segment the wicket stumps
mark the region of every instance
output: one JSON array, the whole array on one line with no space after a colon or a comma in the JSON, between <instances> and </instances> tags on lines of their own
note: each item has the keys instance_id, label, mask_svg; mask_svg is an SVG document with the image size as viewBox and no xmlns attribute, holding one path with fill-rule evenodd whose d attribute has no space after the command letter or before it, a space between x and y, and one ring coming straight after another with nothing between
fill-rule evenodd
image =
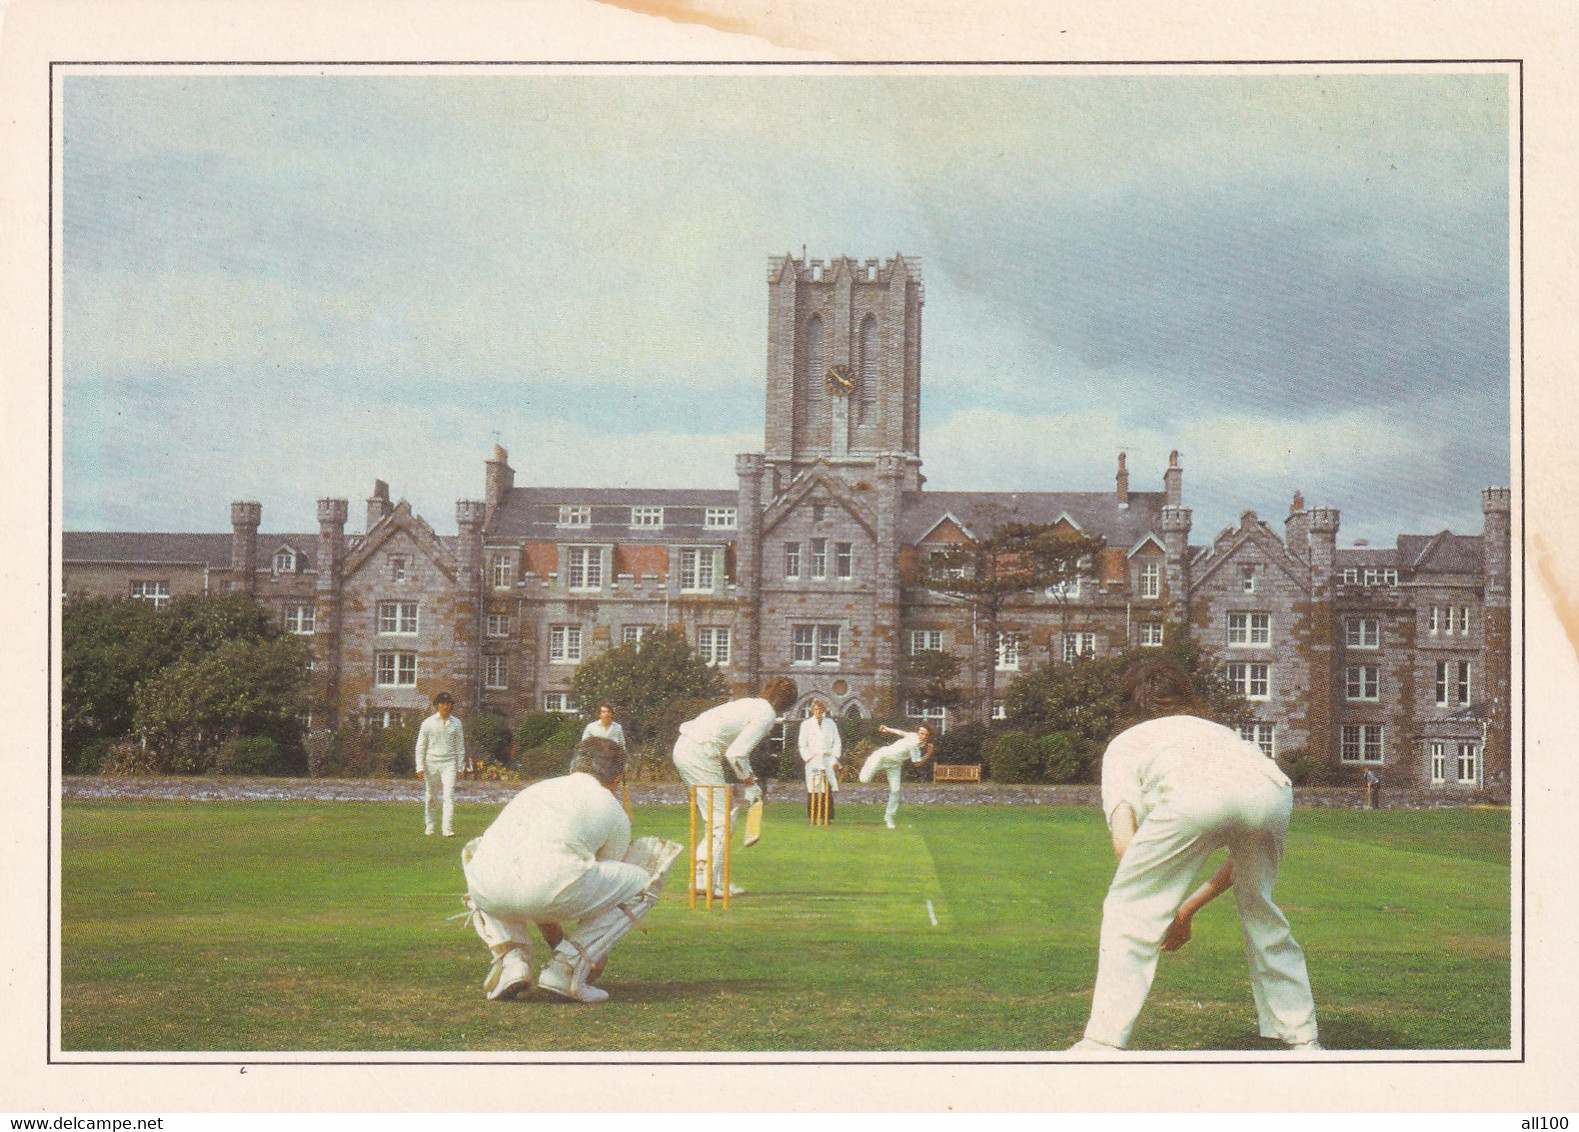
<instances>
[{"instance_id":1,"label":"wicket stumps","mask_svg":"<svg viewBox=\"0 0 1579 1132\"><path fill-rule=\"evenodd\" d=\"M825 772L818 772L813 778L810 796L809 821L811 825L828 825L830 821L832 802L831 785Z\"/></svg>"},{"instance_id":2,"label":"wicket stumps","mask_svg":"<svg viewBox=\"0 0 1579 1132\"><path fill-rule=\"evenodd\" d=\"M689 888L689 907L696 908L698 894L697 875L700 869L705 880L702 890L708 910L714 905L715 889L721 898L723 908L728 909L730 901L731 873L731 851L733 812L733 785L702 785L690 787L690 852L692 864ZM714 885L715 823L722 821L722 885ZM701 858L697 855L698 843L699 811L705 810L706 818L701 824L705 845ZM718 810L722 803L722 816Z\"/></svg>"}]
</instances>

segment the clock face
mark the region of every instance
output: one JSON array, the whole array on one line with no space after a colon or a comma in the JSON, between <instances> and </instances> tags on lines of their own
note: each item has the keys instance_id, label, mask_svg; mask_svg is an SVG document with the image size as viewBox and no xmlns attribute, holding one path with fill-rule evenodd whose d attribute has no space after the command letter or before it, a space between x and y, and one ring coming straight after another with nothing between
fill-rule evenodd
<instances>
[{"instance_id":1,"label":"clock face","mask_svg":"<svg viewBox=\"0 0 1579 1132\"><path fill-rule=\"evenodd\" d=\"M857 383L857 379L849 364L838 363L830 366L827 370L825 376L825 382L828 392L836 396L847 396L855 390Z\"/></svg>"}]
</instances>

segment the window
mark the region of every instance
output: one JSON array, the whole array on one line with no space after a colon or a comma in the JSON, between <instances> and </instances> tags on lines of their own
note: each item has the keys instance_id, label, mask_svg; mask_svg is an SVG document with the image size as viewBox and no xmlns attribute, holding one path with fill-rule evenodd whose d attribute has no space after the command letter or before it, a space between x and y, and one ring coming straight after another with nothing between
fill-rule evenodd
<instances>
[{"instance_id":1,"label":"window","mask_svg":"<svg viewBox=\"0 0 1579 1132\"><path fill-rule=\"evenodd\" d=\"M276 574L291 574L297 571L297 556L293 550L287 547L276 552L273 559L273 569Z\"/></svg>"},{"instance_id":2,"label":"window","mask_svg":"<svg viewBox=\"0 0 1579 1132\"><path fill-rule=\"evenodd\" d=\"M547 712L567 714L574 713L577 709L575 702L569 693L561 691L551 691L543 693L543 710Z\"/></svg>"},{"instance_id":3,"label":"window","mask_svg":"<svg viewBox=\"0 0 1579 1132\"><path fill-rule=\"evenodd\" d=\"M553 663L565 663L572 664L579 663L582 658L582 628L578 625L561 625L551 627L550 636L549 661Z\"/></svg>"},{"instance_id":4,"label":"window","mask_svg":"<svg viewBox=\"0 0 1579 1132\"><path fill-rule=\"evenodd\" d=\"M416 683L417 654L411 652L380 652L375 654L376 685L387 687L413 687Z\"/></svg>"},{"instance_id":5,"label":"window","mask_svg":"<svg viewBox=\"0 0 1579 1132\"><path fill-rule=\"evenodd\" d=\"M391 581L397 583L403 582L407 579L408 567L408 559L404 556L392 556L389 561Z\"/></svg>"},{"instance_id":6,"label":"window","mask_svg":"<svg viewBox=\"0 0 1579 1132\"><path fill-rule=\"evenodd\" d=\"M1430 744L1430 772L1432 784L1440 784L1446 781L1446 742L1435 741Z\"/></svg>"},{"instance_id":7,"label":"window","mask_svg":"<svg viewBox=\"0 0 1579 1132\"><path fill-rule=\"evenodd\" d=\"M149 601L153 603L156 608L161 608L170 601L169 581L131 581L130 586L130 599Z\"/></svg>"},{"instance_id":8,"label":"window","mask_svg":"<svg viewBox=\"0 0 1579 1132\"><path fill-rule=\"evenodd\" d=\"M372 709L366 714L369 725L377 729L385 729L404 726L406 722L406 713L402 711L389 709Z\"/></svg>"},{"instance_id":9,"label":"window","mask_svg":"<svg viewBox=\"0 0 1579 1132\"><path fill-rule=\"evenodd\" d=\"M734 529L737 525L737 507L708 507L705 511L705 527L711 529Z\"/></svg>"},{"instance_id":10,"label":"window","mask_svg":"<svg viewBox=\"0 0 1579 1132\"><path fill-rule=\"evenodd\" d=\"M582 528L589 527L591 523L591 507L587 505L562 505L558 507L557 525L561 527Z\"/></svg>"},{"instance_id":11,"label":"window","mask_svg":"<svg viewBox=\"0 0 1579 1132\"><path fill-rule=\"evenodd\" d=\"M1255 593L1255 567L1251 565L1246 565L1241 567L1241 588L1244 593Z\"/></svg>"},{"instance_id":12,"label":"window","mask_svg":"<svg viewBox=\"0 0 1579 1132\"><path fill-rule=\"evenodd\" d=\"M1359 578L1359 572L1357 568L1351 567L1347 567L1342 570L1342 584L1349 585L1353 585L1358 584Z\"/></svg>"},{"instance_id":13,"label":"window","mask_svg":"<svg viewBox=\"0 0 1579 1132\"><path fill-rule=\"evenodd\" d=\"M1374 619L1358 618L1348 618L1345 623L1345 645L1350 648L1359 648L1374 649L1379 647L1379 621Z\"/></svg>"},{"instance_id":14,"label":"window","mask_svg":"<svg viewBox=\"0 0 1579 1132\"><path fill-rule=\"evenodd\" d=\"M935 549L929 553L929 564L931 569L945 574L949 577L958 579L967 577L969 571L967 565L962 562L949 562L955 550Z\"/></svg>"},{"instance_id":15,"label":"window","mask_svg":"<svg viewBox=\"0 0 1579 1132\"><path fill-rule=\"evenodd\" d=\"M1143 647L1161 647L1164 643L1164 625L1160 622L1140 622L1139 627L1139 644Z\"/></svg>"},{"instance_id":16,"label":"window","mask_svg":"<svg viewBox=\"0 0 1579 1132\"><path fill-rule=\"evenodd\" d=\"M793 626L792 653L792 663L798 665L837 665L840 660L840 626L827 624L812 625L802 624Z\"/></svg>"},{"instance_id":17,"label":"window","mask_svg":"<svg viewBox=\"0 0 1579 1132\"><path fill-rule=\"evenodd\" d=\"M1252 722L1239 726L1239 733L1241 738L1258 745L1265 756L1269 758L1275 758L1274 724L1267 722Z\"/></svg>"},{"instance_id":18,"label":"window","mask_svg":"<svg viewBox=\"0 0 1579 1132\"><path fill-rule=\"evenodd\" d=\"M1440 661L1436 662L1435 681L1435 692L1436 704L1442 708L1453 704L1466 705L1471 702L1471 661Z\"/></svg>"},{"instance_id":19,"label":"window","mask_svg":"<svg viewBox=\"0 0 1579 1132\"><path fill-rule=\"evenodd\" d=\"M1146 599L1159 597L1161 590L1161 564L1154 561L1143 562L1140 568L1140 597Z\"/></svg>"},{"instance_id":20,"label":"window","mask_svg":"<svg viewBox=\"0 0 1579 1132\"><path fill-rule=\"evenodd\" d=\"M1232 691L1236 694L1250 700L1266 700L1270 698L1270 665L1263 663L1231 663L1226 666L1226 676Z\"/></svg>"},{"instance_id":21,"label":"window","mask_svg":"<svg viewBox=\"0 0 1579 1132\"><path fill-rule=\"evenodd\" d=\"M785 542L784 547L784 577L788 579L798 578L800 574L800 564L801 554L799 542Z\"/></svg>"},{"instance_id":22,"label":"window","mask_svg":"<svg viewBox=\"0 0 1579 1132\"><path fill-rule=\"evenodd\" d=\"M1367 586L1383 585L1388 586L1396 586L1398 582L1398 572L1395 568L1373 567L1364 567L1363 572L1363 584ZM1348 575L1349 571L1345 570L1345 582L1349 581Z\"/></svg>"},{"instance_id":23,"label":"window","mask_svg":"<svg viewBox=\"0 0 1579 1132\"><path fill-rule=\"evenodd\" d=\"M827 576L827 540L818 538L810 540L810 570L812 578L821 579Z\"/></svg>"},{"instance_id":24,"label":"window","mask_svg":"<svg viewBox=\"0 0 1579 1132\"><path fill-rule=\"evenodd\" d=\"M941 651L943 647L943 634L941 630L911 630L910 635L910 650L911 654L927 651Z\"/></svg>"},{"instance_id":25,"label":"window","mask_svg":"<svg viewBox=\"0 0 1579 1132\"><path fill-rule=\"evenodd\" d=\"M315 611L314 606L307 604L294 604L285 606L284 621L284 626L287 632L299 635L312 635L315 631Z\"/></svg>"},{"instance_id":26,"label":"window","mask_svg":"<svg viewBox=\"0 0 1579 1132\"><path fill-rule=\"evenodd\" d=\"M992 707L991 715L991 719L996 720L1007 720L1006 704L1000 700L995 700Z\"/></svg>"},{"instance_id":27,"label":"window","mask_svg":"<svg viewBox=\"0 0 1579 1132\"><path fill-rule=\"evenodd\" d=\"M910 718L927 724L934 737L942 735L946 728L946 708L939 706L922 706L913 700L906 704L906 716Z\"/></svg>"},{"instance_id":28,"label":"window","mask_svg":"<svg viewBox=\"0 0 1579 1132\"><path fill-rule=\"evenodd\" d=\"M1469 606L1464 606L1448 607L1448 632L1460 635L1469 635Z\"/></svg>"},{"instance_id":29,"label":"window","mask_svg":"<svg viewBox=\"0 0 1579 1132\"><path fill-rule=\"evenodd\" d=\"M1079 600L1081 590L1081 578L1077 577L1056 582L1047 588L1047 596L1054 599L1065 601Z\"/></svg>"},{"instance_id":30,"label":"window","mask_svg":"<svg viewBox=\"0 0 1579 1132\"><path fill-rule=\"evenodd\" d=\"M508 637L510 630L510 618L508 614L502 613L488 613L486 617L485 630L487 636L494 638Z\"/></svg>"},{"instance_id":31,"label":"window","mask_svg":"<svg viewBox=\"0 0 1579 1132\"><path fill-rule=\"evenodd\" d=\"M812 517L814 522L820 523L825 521L826 517L826 504L822 503L814 503L812 509Z\"/></svg>"},{"instance_id":32,"label":"window","mask_svg":"<svg viewBox=\"0 0 1579 1132\"><path fill-rule=\"evenodd\" d=\"M726 627L704 628L697 629L697 646L696 651L705 664L711 667L727 666L730 662L731 630Z\"/></svg>"},{"instance_id":33,"label":"window","mask_svg":"<svg viewBox=\"0 0 1579 1132\"><path fill-rule=\"evenodd\" d=\"M418 603L409 601L381 601L377 605L378 623L378 633L383 634L415 635L418 631Z\"/></svg>"},{"instance_id":34,"label":"window","mask_svg":"<svg viewBox=\"0 0 1579 1132\"><path fill-rule=\"evenodd\" d=\"M622 628L621 639L621 644L640 644L644 637L653 630L653 626L647 625L627 625Z\"/></svg>"},{"instance_id":35,"label":"window","mask_svg":"<svg viewBox=\"0 0 1579 1132\"><path fill-rule=\"evenodd\" d=\"M716 561L716 549L711 547L682 548L680 555L680 586L683 591L710 591L714 588Z\"/></svg>"},{"instance_id":36,"label":"window","mask_svg":"<svg viewBox=\"0 0 1579 1132\"><path fill-rule=\"evenodd\" d=\"M1374 665L1347 666L1346 673L1346 699L1353 701L1377 701L1379 697L1379 667Z\"/></svg>"},{"instance_id":37,"label":"window","mask_svg":"<svg viewBox=\"0 0 1579 1132\"><path fill-rule=\"evenodd\" d=\"M1461 742L1457 746L1457 779L1460 784L1474 784L1478 782L1479 755L1479 744Z\"/></svg>"},{"instance_id":38,"label":"window","mask_svg":"<svg viewBox=\"0 0 1579 1132\"><path fill-rule=\"evenodd\" d=\"M597 590L603 587L603 556L601 547L591 546L572 546L567 549L567 563L568 587L573 590Z\"/></svg>"},{"instance_id":39,"label":"window","mask_svg":"<svg viewBox=\"0 0 1579 1132\"><path fill-rule=\"evenodd\" d=\"M489 567L491 583L494 588L509 588L512 583L513 565L512 558L504 553L491 556Z\"/></svg>"},{"instance_id":40,"label":"window","mask_svg":"<svg viewBox=\"0 0 1579 1132\"><path fill-rule=\"evenodd\" d=\"M998 635L996 645L996 671L1018 671L1020 667L1020 639L1018 635L1011 633L1003 633Z\"/></svg>"},{"instance_id":41,"label":"window","mask_svg":"<svg viewBox=\"0 0 1579 1132\"><path fill-rule=\"evenodd\" d=\"M1270 644L1270 613L1230 612L1227 616L1227 644L1236 647L1261 647Z\"/></svg>"},{"instance_id":42,"label":"window","mask_svg":"<svg viewBox=\"0 0 1579 1132\"><path fill-rule=\"evenodd\" d=\"M1065 663L1070 663L1079 657L1094 655L1096 650L1096 636L1094 632L1069 632L1064 634L1063 656Z\"/></svg>"},{"instance_id":43,"label":"window","mask_svg":"<svg viewBox=\"0 0 1579 1132\"><path fill-rule=\"evenodd\" d=\"M1342 726L1341 737L1341 757L1344 762L1379 763L1383 762L1383 726L1378 724L1351 724Z\"/></svg>"},{"instance_id":44,"label":"window","mask_svg":"<svg viewBox=\"0 0 1579 1132\"><path fill-rule=\"evenodd\" d=\"M664 508L660 506L632 506L630 517L630 526L634 528L661 528L664 524Z\"/></svg>"},{"instance_id":45,"label":"window","mask_svg":"<svg viewBox=\"0 0 1579 1132\"><path fill-rule=\"evenodd\" d=\"M836 577L843 580L850 580L853 575L853 543L839 542L835 544L835 567Z\"/></svg>"},{"instance_id":46,"label":"window","mask_svg":"<svg viewBox=\"0 0 1579 1132\"><path fill-rule=\"evenodd\" d=\"M508 687L508 678L507 659L504 655L491 654L484 657L484 687L490 689L504 689Z\"/></svg>"}]
</instances>

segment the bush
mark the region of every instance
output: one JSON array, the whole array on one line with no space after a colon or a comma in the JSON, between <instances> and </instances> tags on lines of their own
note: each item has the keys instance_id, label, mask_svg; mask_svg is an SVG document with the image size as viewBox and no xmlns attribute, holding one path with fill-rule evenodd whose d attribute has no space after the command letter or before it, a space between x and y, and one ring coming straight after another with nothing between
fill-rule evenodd
<instances>
[{"instance_id":1,"label":"bush","mask_svg":"<svg viewBox=\"0 0 1579 1132\"><path fill-rule=\"evenodd\" d=\"M543 712L531 712L524 717L516 728L515 737L518 751L524 751L542 746L560 727L565 717L557 713Z\"/></svg>"},{"instance_id":2,"label":"bush","mask_svg":"<svg viewBox=\"0 0 1579 1132\"><path fill-rule=\"evenodd\" d=\"M156 752L143 746L138 742L129 740L110 745L99 767L99 774L111 777L140 777L156 775L161 771Z\"/></svg>"},{"instance_id":3,"label":"bush","mask_svg":"<svg viewBox=\"0 0 1579 1132\"><path fill-rule=\"evenodd\" d=\"M1056 732L1045 736L1039 740L1043 758L1043 778L1048 783L1065 784L1087 781L1092 760L1089 748L1077 734L1070 732Z\"/></svg>"},{"instance_id":4,"label":"bush","mask_svg":"<svg viewBox=\"0 0 1579 1132\"><path fill-rule=\"evenodd\" d=\"M466 748L469 756L479 764L484 761L503 763L508 761L510 744L512 736L507 721L501 716L486 713L477 715L464 723Z\"/></svg>"},{"instance_id":5,"label":"bush","mask_svg":"<svg viewBox=\"0 0 1579 1132\"><path fill-rule=\"evenodd\" d=\"M220 750L215 766L218 773L230 775L260 775L279 774L284 768L284 758L278 743L268 736L244 736L229 740Z\"/></svg>"},{"instance_id":6,"label":"bush","mask_svg":"<svg viewBox=\"0 0 1579 1132\"><path fill-rule=\"evenodd\" d=\"M109 741L101 738L84 741L74 750L63 750L63 774L83 774L90 775L98 772L110 753L113 744Z\"/></svg>"},{"instance_id":7,"label":"bush","mask_svg":"<svg viewBox=\"0 0 1579 1132\"><path fill-rule=\"evenodd\" d=\"M524 780L534 780L562 775L568 772L573 746L550 743L524 750L518 749L515 768Z\"/></svg>"},{"instance_id":8,"label":"bush","mask_svg":"<svg viewBox=\"0 0 1579 1132\"><path fill-rule=\"evenodd\" d=\"M207 774L214 769L217 752L213 746L203 742L200 736L184 736L158 747L162 769L172 774L186 776L195 776Z\"/></svg>"},{"instance_id":9,"label":"bush","mask_svg":"<svg viewBox=\"0 0 1579 1132\"><path fill-rule=\"evenodd\" d=\"M994 738L983 746L983 756L992 780L1001 783L1032 783L1041 781L1044 773L1045 752L1042 742L1028 733L1021 731L1012 731Z\"/></svg>"},{"instance_id":10,"label":"bush","mask_svg":"<svg viewBox=\"0 0 1579 1132\"><path fill-rule=\"evenodd\" d=\"M951 764L978 764L983 762L983 749L991 735L988 727L978 722L972 722L955 727L934 739L934 761ZM913 728L915 722L911 721L905 725Z\"/></svg>"},{"instance_id":11,"label":"bush","mask_svg":"<svg viewBox=\"0 0 1579 1132\"><path fill-rule=\"evenodd\" d=\"M1293 784L1297 786L1323 786L1329 784L1329 769L1324 760L1307 752L1298 752L1287 765L1287 772Z\"/></svg>"}]
</instances>

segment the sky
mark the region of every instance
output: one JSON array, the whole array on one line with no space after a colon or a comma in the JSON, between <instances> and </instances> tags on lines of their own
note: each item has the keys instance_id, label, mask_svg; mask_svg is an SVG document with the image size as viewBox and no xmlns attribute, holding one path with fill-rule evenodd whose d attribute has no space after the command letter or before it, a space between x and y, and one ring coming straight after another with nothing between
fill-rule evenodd
<instances>
[{"instance_id":1,"label":"sky","mask_svg":"<svg viewBox=\"0 0 1579 1132\"><path fill-rule=\"evenodd\" d=\"M353 530L377 478L443 533L454 532L454 501L483 495L483 461L502 443L522 485L734 487L734 453L763 450L768 256L920 257L926 290L922 338L922 458L931 489L1111 491L1119 451L1125 451L1133 490L1159 490L1170 450L1179 450L1198 544L1252 509L1279 530L1293 494L1342 511L1341 541L1392 545L1398 533L1479 532L1481 487L1510 483L1509 78L1491 73L1146 73L1010 68L566 68L72 73L62 81L62 503L66 530L226 531L231 500L261 500L265 531L314 531L316 498L350 498Z\"/></svg>"}]
</instances>

